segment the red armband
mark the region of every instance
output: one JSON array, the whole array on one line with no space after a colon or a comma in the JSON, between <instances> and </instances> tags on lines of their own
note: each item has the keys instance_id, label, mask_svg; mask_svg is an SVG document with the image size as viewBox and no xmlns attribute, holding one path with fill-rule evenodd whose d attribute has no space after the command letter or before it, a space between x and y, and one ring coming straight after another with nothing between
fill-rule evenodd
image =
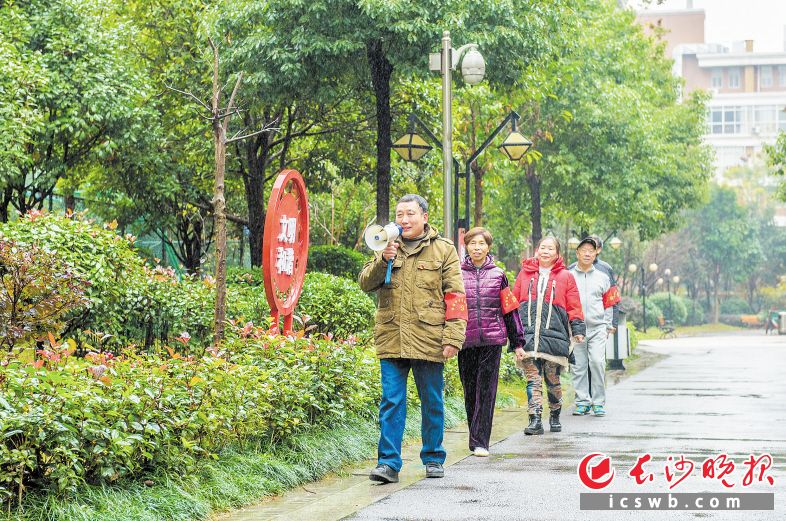
<instances>
[{"instance_id":1,"label":"red armband","mask_svg":"<svg viewBox=\"0 0 786 521\"><path fill-rule=\"evenodd\" d=\"M620 302L621 298L617 286L612 286L603 296L603 304L604 308L608 308Z\"/></svg>"},{"instance_id":2,"label":"red armband","mask_svg":"<svg viewBox=\"0 0 786 521\"><path fill-rule=\"evenodd\" d=\"M500 291L501 306L503 314L507 314L519 308L519 302L513 294L509 286Z\"/></svg>"},{"instance_id":3,"label":"red armband","mask_svg":"<svg viewBox=\"0 0 786 521\"><path fill-rule=\"evenodd\" d=\"M455 319L459 319L468 320L468 315L466 297L463 293L447 293L445 295L446 311L445 318L446 320Z\"/></svg>"}]
</instances>

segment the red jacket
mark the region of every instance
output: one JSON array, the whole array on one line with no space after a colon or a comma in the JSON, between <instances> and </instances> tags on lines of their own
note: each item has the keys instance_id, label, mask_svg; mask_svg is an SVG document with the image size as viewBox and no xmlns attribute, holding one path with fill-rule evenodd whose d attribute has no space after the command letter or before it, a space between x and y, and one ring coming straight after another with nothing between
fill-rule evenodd
<instances>
[{"instance_id":1,"label":"red jacket","mask_svg":"<svg viewBox=\"0 0 786 521\"><path fill-rule=\"evenodd\" d=\"M525 351L532 352L531 356L548 359L567 365L567 359L571 354L569 349L571 335L585 335L586 331L579 292L574 278L565 267L563 260L559 257L550 272L543 298L541 314L537 317L539 269L538 259L534 257L522 261L522 269L516 279L513 289L513 293L520 303L519 310L525 333ZM536 329L539 329L539 342L535 344Z\"/></svg>"}]
</instances>

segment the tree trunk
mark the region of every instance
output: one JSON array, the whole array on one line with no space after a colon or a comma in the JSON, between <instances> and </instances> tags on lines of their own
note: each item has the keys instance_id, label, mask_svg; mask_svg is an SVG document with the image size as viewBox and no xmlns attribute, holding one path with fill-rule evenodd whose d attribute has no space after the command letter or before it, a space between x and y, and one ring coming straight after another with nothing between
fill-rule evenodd
<instances>
[{"instance_id":1,"label":"tree trunk","mask_svg":"<svg viewBox=\"0 0 786 521\"><path fill-rule=\"evenodd\" d=\"M219 106L221 91L219 80L219 57L218 50L213 41L209 40L213 53L213 68L212 121L214 137L215 157L215 176L213 204L214 216L215 258L216 256L215 276L216 292L214 326L214 346L218 346L224 340L224 328L226 317L226 251L227 237L225 209L226 205L224 189L227 140L226 135L236 95L242 80L242 72L238 77L226 108L222 110Z\"/></svg>"},{"instance_id":2,"label":"tree trunk","mask_svg":"<svg viewBox=\"0 0 786 521\"><path fill-rule=\"evenodd\" d=\"M713 323L717 324L719 322L720 310L719 285L720 287L720 267L716 265L713 277Z\"/></svg>"},{"instance_id":3,"label":"tree trunk","mask_svg":"<svg viewBox=\"0 0 786 521\"><path fill-rule=\"evenodd\" d=\"M376 210L377 222L384 225L390 218L390 170L391 128L392 118L390 106L390 81L393 70L393 66L385 55L382 41L378 39L367 43L367 58L371 72L371 78L376 100L377 132L376 146L377 150L376 191Z\"/></svg>"},{"instance_id":4,"label":"tree trunk","mask_svg":"<svg viewBox=\"0 0 786 521\"><path fill-rule=\"evenodd\" d=\"M182 249L184 256L184 264L188 273L195 274L199 272L201 267L202 247L202 236L204 228L202 219L192 220L184 217L181 226L181 241L183 245Z\"/></svg>"},{"instance_id":5,"label":"tree trunk","mask_svg":"<svg viewBox=\"0 0 786 521\"><path fill-rule=\"evenodd\" d=\"M0 222L8 222L9 216L9 206L11 202L13 195L13 189L7 185L3 190L2 199L0 199Z\"/></svg>"},{"instance_id":6,"label":"tree trunk","mask_svg":"<svg viewBox=\"0 0 786 521\"><path fill-rule=\"evenodd\" d=\"M267 149L268 133L260 136L261 146L256 139L244 141L248 171L244 179L247 210L248 208L250 260L253 267L260 267L262 263L262 247L264 230L265 214L264 188L265 182L265 165L267 161L268 147ZM257 155L257 147L261 149L261 153Z\"/></svg>"},{"instance_id":7,"label":"tree trunk","mask_svg":"<svg viewBox=\"0 0 786 521\"><path fill-rule=\"evenodd\" d=\"M215 256L216 260L215 273L216 292L214 328L215 326L214 344L218 346L224 337L224 328L226 308L226 223L224 185L226 153L225 135L218 112L217 104L218 100L218 89L214 93L214 117L215 173L214 194L213 201L215 225Z\"/></svg>"},{"instance_id":8,"label":"tree trunk","mask_svg":"<svg viewBox=\"0 0 786 521\"><path fill-rule=\"evenodd\" d=\"M64 197L65 214L69 214L69 210L72 214L75 210L75 202L76 200L73 192L68 192Z\"/></svg>"},{"instance_id":9,"label":"tree trunk","mask_svg":"<svg viewBox=\"0 0 786 521\"><path fill-rule=\"evenodd\" d=\"M526 178L530 189L531 205L530 214L531 212L532 238L532 245L535 249L542 236L541 207L541 196L540 191L541 185L541 181L536 172L534 163L529 163L526 169Z\"/></svg>"}]
</instances>

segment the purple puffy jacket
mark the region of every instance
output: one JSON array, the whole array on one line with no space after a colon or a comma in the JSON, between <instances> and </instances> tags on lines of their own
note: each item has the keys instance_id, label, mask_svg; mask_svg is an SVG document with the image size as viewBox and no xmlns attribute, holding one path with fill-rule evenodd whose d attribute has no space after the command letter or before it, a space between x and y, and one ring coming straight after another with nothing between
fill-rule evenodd
<instances>
[{"instance_id":1,"label":"purple puffy jacket","mask_svg":"<svg viewBox=\"0 0 786 521\"><path fill-rule=\"evenodd\" d=\"M467 300L468 318L464 347L487 346L503 346L509 340L512 346L524 346L523 329L519 315L516 311L503 315L501 305L500 292L509 285L507 278L503 270L494 264L493 258L490 254L483 265L479 268L475 267L469 256L465 256L461 266Z\"/></svg>"}]
</instances>

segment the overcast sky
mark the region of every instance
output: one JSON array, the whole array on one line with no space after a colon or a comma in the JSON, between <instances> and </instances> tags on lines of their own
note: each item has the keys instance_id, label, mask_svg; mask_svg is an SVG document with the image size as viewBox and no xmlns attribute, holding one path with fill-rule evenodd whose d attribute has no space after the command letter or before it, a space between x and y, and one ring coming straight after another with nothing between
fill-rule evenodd
<instances>
[{"instance_id":1,"label":"overcast sky","mask_svg":"<svg viewBox=\"0 0 786 521\"><path fill-rule=\"evenodd\" d=\"M705 31L705 38L708 43L725 43L748 39L754 39L754 51L784 51L784 27L786 23L786 0L693 0L693 7L704 9L706 14ZM688 0L666 0L659 6L648 7L652 10L675 9L685 9ZM628 4L640 7L643 3L639 0L633 0Z\"/></svg>"}]
</instances>

